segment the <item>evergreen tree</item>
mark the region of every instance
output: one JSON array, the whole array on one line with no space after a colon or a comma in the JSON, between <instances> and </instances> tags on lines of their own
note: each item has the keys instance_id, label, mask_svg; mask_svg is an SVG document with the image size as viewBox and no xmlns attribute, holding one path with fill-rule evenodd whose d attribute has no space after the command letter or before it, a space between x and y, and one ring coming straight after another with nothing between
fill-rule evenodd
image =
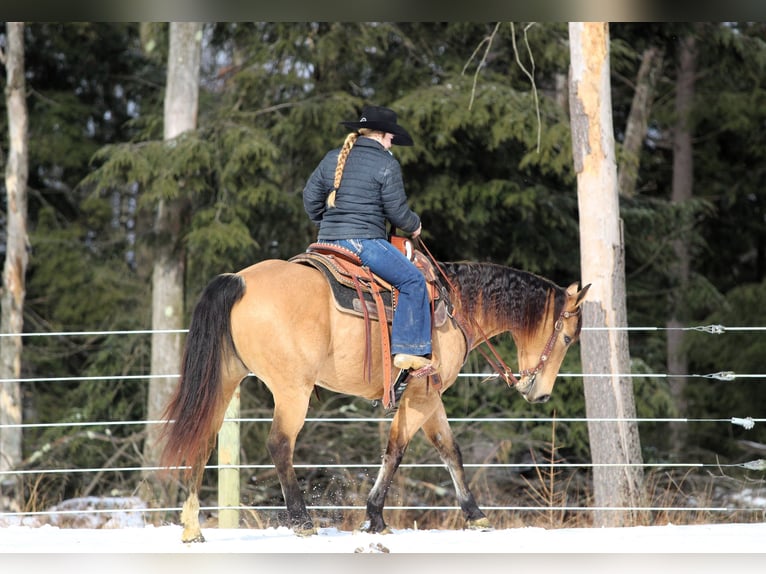
<instances>
[{"instance_id":1,"label":"evergreen tree","mask_svg":"<svg viewBox=\"0 0 766 574\"><path fill-rule=\"evenodd\" d=\"M566 95L561 83L569 68L566 23L402 22L228 22L205 27L198 129L170 153L162 144L162 106L167 54L168 23L31 23L26 26L28 102L30 113L30 255L24 329L42 332L146 329L150 325L151 213L161 199L179 191L166 182L183 180L191 215L181 235L187 253L186 286L187 311L211 276L270 257L288 258L312 241L314 231L303 211L301 193L306 178L327 149L341 144L345 131L338 122L356 118L365 102L392 106L415 139L413 148L393 149L403 166L408 195L424 222L424 240L437 259L487 259L541 273L563 284L579 276L579 230ZM752 305L763 281L766 247L764 232L764 23L707 23L701 28L694 122L695 199L682 207L670 205L672 104L675 47L689 23L615 23L610 27L614 126L619 155L642 53L650 46L659 46L665 55L640 156L635 197L620 202L625 234L628 325L656 327L668 318L673 239L684 232L691 244L691 277L686 296L693 322L738 321L744 305ZM127 378L149 373L149 338L143 335L83 336L26 339L22 369L25 377L126 375L123 380L24 384L25 421L145 419L146 381ZM451 410L542 416L583 416L582 378L564 376L547 405L529 406L494 382L463 381L444 397ZM664 381L649 377L635 380L639 416L720 414L721 391L732 404L746 405L758 381L732 385L691 381L689 413L672 413ZM52 429L28 431L24 447L27 458L45 444L62 444L54 454L62 464L95 463L117 453L126 443L94 441ZM730 368L759 372L718 335L695 333L689 342L689 371L700 373ZM630 332L632 370L650 373L665 372L664 332ZM584 424L557 424L569 456L588 457ZM246 385L242 407L263 413L271 399L259 384ZM735 447L708 432L699 434L702 445L735 457ZM67 496L90 485L73 476L61 491L49 483L51 496ZM642 426L642 444L662 445L662 425ZM549 433L538 425L520 424L514 431L544 443ZM747 358L760 350L758 339L745 338L736 342ZM260 457L262 441L253 428L248 456ZM569 354L562 373L582 372L576 354ZM129 429L112 429L120 440L142 440ZM0 138L8 132L4 104L0 100ZM513 356L511 340L495 342L503 356ZM340 404L343 398L322 397L316 408ZM522 456L528 448L517 440L508 456ZM481 357L470 357L471 372L485 367ZM747 436L765 443L757 427ZM655 448L652 459L663 459L663 447ZM645 428L657 441L643 440Z\"/></svg>"}]
</instances>

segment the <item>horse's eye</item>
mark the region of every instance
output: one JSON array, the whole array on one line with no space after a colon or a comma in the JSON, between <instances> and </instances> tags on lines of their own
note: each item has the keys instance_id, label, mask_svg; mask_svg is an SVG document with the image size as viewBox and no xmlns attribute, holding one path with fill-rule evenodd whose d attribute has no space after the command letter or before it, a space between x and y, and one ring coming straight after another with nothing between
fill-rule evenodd
<instances>
[{"instance_id":1,"label":"horse's eye","mask_svg":"<svg viewBox=\"0 0 766 574\"><path fill-rule=\"evenodd\" d=\"M564 334L563 340L564 340L565 345L569 345L571 343L572 339L569 335Z\"/></svg>"}]
</instances>

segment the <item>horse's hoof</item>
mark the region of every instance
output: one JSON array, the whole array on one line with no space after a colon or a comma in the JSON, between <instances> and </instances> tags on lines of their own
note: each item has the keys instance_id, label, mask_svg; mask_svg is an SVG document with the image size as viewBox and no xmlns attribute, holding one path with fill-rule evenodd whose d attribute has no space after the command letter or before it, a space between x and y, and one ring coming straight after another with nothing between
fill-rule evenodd
<instances>
[{"instance_id":1,"label":"horse's hoof","mask_svg":"<svg viewBox=\"0 0 766 574\"><path fill-rule=\"evenodd\" d=\"M316 528L310 525L306 525L302 526L293 528L293 531L296 536L303 537L307 537L312 536L317 534Z\"/></svg>"},{"instance_id":2,"label":"horse's hoof","mask_svg":"<svg viewBox=\"0 0 766 574\"><path fill-rule=\"evenodd\" d=\"M490 531L494 530L489 521L486 517L467 521L465 529L469 530Z\"/></svg>"},{"instance_id":3,"label":"horse's hoof","mask_svg":"<svg viewBox=\"0 0 766 574\"><path fill-rule=\"evenodd\" d=\"M355 533L378 534L391 534L392 530L385 524L379 524L374 528L369 520L366 520L357 530L356 528Z\"/></svg>"},{"instance_id":4,"label":"horse's hoof","mask_svg":"<svg viewBox=\"0 0 766 574\"><path fill-rule=\"evenodd\" d=\"M193 537L187 539L186 537L182 537L182 542L185 543L203 543L206 541L202 533L199 533L199 534Z\"/></svg>"},{"instance_id":5,"label":"horse's hoof","mask_svg":"<svg viewBox=\"0 0 766 574\"><path fill-rule=\"evenodd\" d=\"M381 530L360 529L356 529L353 533L375 534L379 534L384 535L391 534L394 532L387 526Z\"/></svg>"}]
</instances>

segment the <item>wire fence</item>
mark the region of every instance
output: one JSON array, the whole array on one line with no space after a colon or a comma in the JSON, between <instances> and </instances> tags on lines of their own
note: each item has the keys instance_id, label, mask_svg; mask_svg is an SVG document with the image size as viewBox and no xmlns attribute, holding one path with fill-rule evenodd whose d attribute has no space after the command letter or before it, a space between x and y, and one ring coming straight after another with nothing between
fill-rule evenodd
<instances>
[{"instance_id":1,"label":"wire fence","mask_svg":"<svg viewBox=\"0 0 766 574\"><path fill-rule=\"evenodd\" d=\"M449 417L450 424L473 423L499 424L524 422L547 423L594 423L603 422L668 423L689 423L726 424L750 430L766 420L745 415L720 418L661 417L655 418L523 417ZM482 470L491 469L520 470L532 467L540 469L591 469L599 467L620 467L639 466L646 469L712 469L737 468L752 471L766 471L766 459L755 459L746 462L728 464L691 462L613 463L527 462L523 463L465 462L464 468ZM610 511L687 512L766 512L766 502L755 497L753 504L741 506L722 505L683 507L665 506L659 507L651 506L631 508L557 505L554 510L569 512L606 510ZM64 474L145 472L160 471L163 467L139 466L103 466L88 468L53 468L13 469L0 471L0 483L30 475L60 475ZM728 369L712 373L677 375L661 373L588 374L584 373L558 373L563 377L627 377L647 379L678 377L708 379L730 382L740 379L766 379L766 373L736 373ZM76 421L37 423L0 424L0 433L5 429L32 429L55 428L87 429L126 426L144 427L165 422L158 420L136 421ZM178 374L155 375L154 374L56 377L37 377L2 379L0 383L65 383L89 381L148 380L155 378L176 379ZM665 331L670 330L695 331L716 335L738 331L765 331L766 327L729 327L721 325L702 325L689 327L605 327L601 328L583 327L583 330ZM135 335L162 333L186 333L186 329L179 330L85 331L22 333L22 337L59 337L82 336ZM0 518L85 514L108 514L117 512L116 508L96 508L90 505L86 508L70 509L58 508L36 511L0 512ZM328 464L296 463L295 469L314 469L367 470L380 468L380 463L340 463ZM391 419L387 417L328 417L306 417L306 423L388 423ZM274 464L252 464L224 465L208 464L205 469L274 470ZM180 512L181 507L151 508L140 505L119 507L119 512L152 513ZM392 511L459 510L455 505L424 506L393 505L385 508ZM484 511L521 511L552 510L543 506L481 506ZM284 511L286 507L277 505L242 505L235 507L227 505L226 510ZM309 510L365 510L365 505L317 505L309 505ZM271 424L272 417L228 417L225 422ZM402 463L399 468L444 468L440 463ZM499 378L497 374L477 373L460 373L458 377L486 379ZM221 510L222 506L203 506L202 511L215 512ZM0 333L0 338L19 335Z\"/></svg>"}]
</instances>

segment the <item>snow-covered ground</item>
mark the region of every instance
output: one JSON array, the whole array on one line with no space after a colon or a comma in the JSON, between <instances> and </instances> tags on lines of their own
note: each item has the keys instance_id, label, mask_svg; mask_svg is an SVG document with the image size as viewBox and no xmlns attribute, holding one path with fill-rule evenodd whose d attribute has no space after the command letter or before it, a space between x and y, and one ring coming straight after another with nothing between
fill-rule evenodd
<instances>
[{"instance_id":1,"label":"snow-covered ground","mask_svg":"<svg viewBox=\"0 0 766 574\"><path fill-rule=\"evenodd\" d=\"M766 524L713 525L562 529L522 528L484 532L404 529L385 535L347 532L323 527L315 537L299 538L286 528L252 529L203 529L207 542L186 545L180 541L180 526L118 528L76 528L12 526L0 527L0 571L4 574L48 572L79 574L138 574L179 572L252 573L326 573L351 572L355 574L446 573L534 573L682 574L761 573L766 567Z\"/></svg>"},{"instance_id":2,"label":"snow-covered ground","mask_svg":"<svg viewBox=\"0 0 766 574\"><path fill-rule=\"evenodd\" d=\"M40 527L10 526L0 529L0 553L85 553L92 554L141 552L147 554L177 553L188 554L233 553L241 554L348 553L421 553L450 554L475 553L529 554L584 553L614 554L653 553L669 554L688 553L722 554L766 552L766 524L717 524L713 525L675 525L644 527L547 529L534 527L488 531L440 530L401 529L389 534L373 534L343 531L333 528L319 528L317 536L297 537L286 527L262 529L232 529L202 528L207 542L190 544L181 543L181 526L148 526L141 528L61 528L48 525Z\"/></svg>"},{"instance_id":3,"label":"snow-covered ground","mask_svg":"<svg viewBox=\"0 0 766 574\"><path fill-rule=\"evenodd\" d=\"M137 574L191 570L195 572L288 572L299 571L336 573L340 569L367 574L372 571L425 571L464 572L479 568L484 572L605 572L614 573L651 572L675 574L685 572L763 572L766 568L766 523L646 526L619 528L580 528L548 529L533 527L486 531L395 529L391 534L369 534L322 527L314 537L297 537L289 528L237 529L202 528L206 543L182 544L180 525L155 526L144 524L134 499L98 499L98 507L109 508L109 513L91 514L81 511L94 500L79 499L61 504L43 518L0 517L0 574L30 572ZM360 554L386 556L385 561L361 562L351 557Z\"/></svg>"}]
</instances>

